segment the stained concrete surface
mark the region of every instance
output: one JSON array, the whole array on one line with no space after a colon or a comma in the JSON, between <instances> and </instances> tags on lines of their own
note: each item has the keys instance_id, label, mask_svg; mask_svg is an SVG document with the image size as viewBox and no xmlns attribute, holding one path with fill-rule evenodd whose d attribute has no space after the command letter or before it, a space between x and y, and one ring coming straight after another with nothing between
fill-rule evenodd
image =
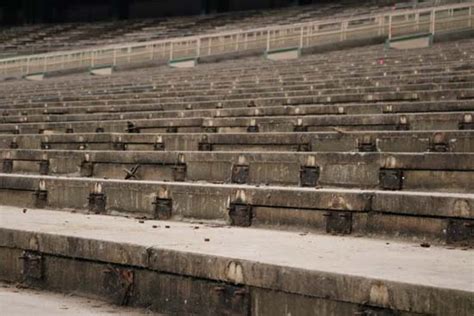
<instances>
[{"instance_id":1,"label":"stained concrete surface","mask_svg":"<svg viewBox=\"0 0 474 316\"><path fill-rule=\"evenodd\" d=\"M431 287L474 292L474 251L470 249L456 249L444 246L432 246L426 249L415 243L352 237L344 237L258 229L192 224L184 222L156 221L140 221L135 219L112 216L77 214L65 212L30 209L26 212L21 208L0 205L0 229L7 229L76 237L125 244L164 249L186 253L232 258L239 260L247 260L264 264L362 277Z\"/></svg>"},{"instance_id":2,"label":"stained concrete surface","mask_svg":"<svg viewBox=\"0 0 474 316\"><path fill-rule=\"evenodd\" d=\"M68 315L119 315L127 316L150 315L158 315L146 310L115 306L109 304L101 301L77 296L71 294L67 295L45 291L41 291L30 289L18 288L13 284L0 283L0 314L7 316L22 316L33 315L37 316Z\"/></svg>"}]
</instances>

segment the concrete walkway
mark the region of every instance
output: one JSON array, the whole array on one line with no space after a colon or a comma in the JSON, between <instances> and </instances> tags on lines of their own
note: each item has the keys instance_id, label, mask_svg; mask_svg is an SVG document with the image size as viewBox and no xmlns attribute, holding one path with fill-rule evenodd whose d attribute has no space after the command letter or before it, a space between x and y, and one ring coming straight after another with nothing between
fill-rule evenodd
<instances>
[{"instance_id":1,"label":"concrete walkway","mask_svg":"<svg viewBox=\"0 0 474 316\"><path fill-rule=\"evenodd\" d=\"M37 316L68 315L121 315L125 316L148 315L153 313L144 310L115 306L97 300L71 295L66 295L57 293L27 289L20 289L11 284L0 283L0 306L1 314L7 316L20 316L33 315Z\"/></svg>"},{"instance_id":2,"label":"concrete walkway","mask_svg":"<svg viewBox=\"0 0 474 316\"><path fill-rule=\"evenodd\" d=\"M364 300L371 300L378 305L390 304L393 308L414 308L418 312L431 312L446 308L450 311L461 308L464 313L473 308L474 286L474 251L443 246L423 247L419 244L362 238L311 234L270 230L228 227L165 221L144 221L114 216L89 215L56 211L36 210L2 206L0 210L0 246L24 248L23 241L29 239L49 241L40 245L38 250L47 253L58 251L64 256L84 257L88 259L122 263L128 257L126 264L173 273L214 279L318 297L331 292L335 299L360 303ZM74 249L66 247L64 237L77 239ZM269 273L283 274L286 280L269 278ZM196 267L197 262L204 261L214 263ZM406 301L414 295L420 297L411 302ZM87 247L82 247L81 242L89 243ZM232 269L228 269L229 263L233 264ZM429 297L429 302L422 301ZM464 307L459 306L460 301Z\"/></svg>"}]
</instances>

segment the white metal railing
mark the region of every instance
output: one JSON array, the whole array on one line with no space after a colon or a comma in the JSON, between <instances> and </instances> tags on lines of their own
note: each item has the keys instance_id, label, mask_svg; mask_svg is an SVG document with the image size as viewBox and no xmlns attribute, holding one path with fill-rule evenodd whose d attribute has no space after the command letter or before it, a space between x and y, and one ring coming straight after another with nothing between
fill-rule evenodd
<instances>
[{"instance_id":1,"label":"white metal railing","mask_svg":"<svg viewBox=\"0 0 474 316\"><path fill-rule=\"evenodd\" d=\"M466 3L419 9L396 10L375 15L366 15L343 19L337 19L279 26L274 26L249 30L229 32L137 43L133 43L76 50L0 59L0 75L20 75L80 68L123 65L153 61L166 61L182 58L194 58L248 51L262 51L293 47L303 48L349 40L397 36L421 32L442 33L474 28L474 0Z\"/></svg>"}]
</instances>

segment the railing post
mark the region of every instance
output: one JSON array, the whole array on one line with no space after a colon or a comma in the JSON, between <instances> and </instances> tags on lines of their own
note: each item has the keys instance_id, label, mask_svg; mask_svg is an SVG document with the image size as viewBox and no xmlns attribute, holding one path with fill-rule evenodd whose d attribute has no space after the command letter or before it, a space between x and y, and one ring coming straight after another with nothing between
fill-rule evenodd
<instances>
[{"instance_id":1,"label":"railing post","mask_svg":"<svg viewBox=\"0 0 474 316\"><path fill-rule=\"evenodd\" d=\"M117 64L117 50L118 49L114 48L113 53L113 66L116 66Z\"/></svg>"},{"instance_id":2,"label":"railing post","mask_svg":"<svg viewBox=\"0 0 474 316\"><path fill-rule=\"evenodd\" d=\"M304 26L301 26L300 37L300 39L299 48L302 49L304 45Z\"/></svg>"},{"instance_id":3,"label":"railing post","mask_svg":"<svg viewBox=\"0 0 474 316\"><path fill-rule=\"evenodd\" d=\"M378 29L377 33L379 37L380 36L383 34L383 23L384 19L383 16L379 16L378 19Z\"/></svg>"},{"instance_id":4,"label":"railing post","mask_svg":"<svg viewBox=\"0 0 474 316\"><path fill-rule=\"evenodd\" d=\"M28 56L26 66L26 74L29 74L30 64L30 59Z\"/></svg>"},{"instance_id":5,"label":"railing post","mask_svg":"<svg viewBox=\"0 0 474 316\"><path fill-rule=\"evenodd\" d=\"M393 31L392 27L393 28L392 18L392 14L390 14L389 17L389 31L388 38L391 39L392 37Z\"/></svg>"},{"instance_id":6,"label":"railing post","mask_svg":"<svg viewBox=\"0 0 474 316\"><path fill-rule=\"evenodd\" d=\"M271 50L270 49L270 30L267 30L267 45L266 43L267 51Z\"/></svg>"},{"instance_id":7,"label":"railing post","mask_svg":"<svg viewBox=\"0 0 474 316\"><path fill-rule=\"evenodd\" d=\"M43 57L43 72L46 72L47 68L47 57Z\"/></svg>"},{"instance_id":8,"label":"railing post","mask_svg":"<svg viewBox=\"0 0 474 316\"><path fill-rule=\"evenodd\" d=\"M211 49L212 43L212 37L209 37L208 40L208 56L210 56L212 52L212 47Z\"/></svg>"},{"instance_id":9,"label":"railing post","mask_svg":"<svg viewBox=\"0 0 474 316\"><path fill-rule=\"evenodd\" d=\"M430 17L431 21L430 26L430 33L435 34L436 18L436 11L434 8L431 12L431 16Z\"/></svg>"},{"instance_id":10,"label":"railing post","mask_svg":"<svg viewBox=\"0 0 474 316\"><path fill-rule=\"evenodd\" d=\"M341 27L341 33L340 40L343 41L346 39L346 34L348 26L348 22L347 21L343 21L345 22L342 22Z\"/></svg>"},{"instance_id":11,"label":"railing post","mask_svg":"<svg viewBox=\"0 0 474 316\"><path fill-rule=\"evenodd\" d=\"M173 47L174 45L173 44L175 43L171 42L170 45L170 55L169 59L172 60L173 58Z\"/></svg>"},{"instance_id":12,"label":"railing post","mask_svg":"<svg viewBox=\"0 0 474 316\"><path fill-rule=\"evenodd\" d=\"M152 61L154 58L154 46L152 43L150 46L150 60Z\"/></svg>"},{"instance_id":13,"label":"railing post","mask_svg":"<svg viewBox=\"0 0 474 316\"><path fill-rule=\"evenodd\" d=\"M197 56L198 58L200 57L201 49L201 38L199 37L196 41L197 52Z\"/></svg>"},{"instance_id":14,"label":"railing post","mask_svg":"<svg viewBox=\"0 0 474 316\"><path fill-rule=\"evenodd\" d=\"M469 6L468 24L468 27L471 28L472 26L472 17L473 13L472 15L473 9L472 11L472 6L473 5Z\"/></svg>"},{"instance_id":15,"label":"railing post","mask_svg":"<svg viewBox=\"0 0 474 316\"><path fill-rule=\"evenodd\" d=\"M420 27L420 14L418 11L415 16L415 30L418 31L419 31Z\"/></svg>"},{"instance_id":16,"label":"railing post","mask_svg":"<svg viewBox=\"0 0 474 316\"><path fill-rule=\"evenodd\" d=\"M95 56L94 51L91 51L91 67L94 67L95 66L95 62L94 58Z\"/></svg>"}]
</instances>

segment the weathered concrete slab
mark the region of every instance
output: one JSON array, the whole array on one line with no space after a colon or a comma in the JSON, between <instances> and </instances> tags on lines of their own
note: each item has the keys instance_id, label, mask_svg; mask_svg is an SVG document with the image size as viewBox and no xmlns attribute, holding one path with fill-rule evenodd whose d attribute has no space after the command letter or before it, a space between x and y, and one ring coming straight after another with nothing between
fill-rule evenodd
<instances>
[{"instance_id":1,"label":"weathered concrete slab","mask_svg":"<svg viewBox=\"0 0 474 316\"><path fill-rule=\"evenodd\" d=\"M43 73L35 73L33 74L28 74L24 76L24 79L31 81L43 81L45 78L45 74Z\"/></svg>"},{"instance_id":2,"label":"weathered concrete slab","mask_svg":"<svg viewBox=\"0 0 474 316\"><path fill-rule=\"evenodd\" d=\"M119 214L161 219L191 219L214 220L238 226L260 226L276 228L309 230L331 234L348 235L352 234L380 236L388 236L392 238L412 238L434 242L466 245L473 244L472 225L474 221L474 194L391 191L378 191L350 189L326 189L266 186L262 187L232 184L210 184L155 181L141 181L0 174L0 198L3 204L9 205L55 209L71 209L96 213L115 215Z\"/></svg>"},{"instance_id":3,"label":"weathered concrete slab","mask_svg":"<svg viewBox=\"0 0 474 316\"><path fill-rule=\"evenodd\" d=\"M99 67L91 68L89 72L90 72L91 75L100 76L111 76L114 71L114 66L103 66Z\"/></svg>"},{"instance_id":4,"label":"weathered concrete slab","mask_svg":"<svg viewBox=\"0 0 474 316\"><path fill-rule=\"evenodd\" d=\"M288 60L298 59L300 57L301 53L301 49L300 49L296 47L295 48L291 48L279 49L269 50L265 52L265 58L266 58L273 61Z\"/></svg>"},{"instance_id":5,"label":"weathered concrete slab","mask_svg":"<svg viewBox=\"0 0 474 316\"><path fill-rule=\"evenodd\" d=\"M467 121L472 122L474 112L454 113L449 112L435 113L429 113L390 114L356 115L320 115L296 116L290 117L286 116L214 118L199 117L191 118L157 118L139 119L132 121L125 120L121 116L118 120L71 122L40 123L0 124L0 133L9 133L32 134L41 133L45 134L64 133L69 129L78 133L94 133L98 128L102 128L108 132L151 133L164 133L171 130L183 133L193 133L204 132L211 127L220 133L265 132L291 132L298 128L302 128L307 131L331 131L337 128L345 131L364 130L448 130L471 129L472 124L463 124Z\"/></svg>"},{"instance_id":6,"label":"weathered concrete slab","mask_svg":"<svg viewBox=\"0 0 474 316\"><path fill-rule=\"evenodd\" d=\"M358 153L337 153L239 152L191 152L161 151L100 151L80 150L68 151L46 150L5 150L0 157L0 169L5 173L77 176L99 178L190 182L203 181L211 183L235 183L257 185L271 185L317 187L342 187L371 189L376 188L388 190L410 190L454 192L474 193L474 155L467 153L380 153L376 152Z\"/></svg>"},{"instance_id":7,"label":"weathered concrete slab","mask_svg":"<svg viewBox=\"0 0 474 316\"><path fill-rule=\"evenodd\" d=\"M187 288L197 289L196 283L208 282L211 286L210 293L216 292L217 282L226 292L231 284L241 289L240 294L247 298L238 300L243 306L247 306L253 315L264 315L284 307L291 310L297 308L288 302L293 299L301 300L303 294L309 302L300 306L305 312L322 312L331 300L340 306L330 313L354 312L363 305L367 308L381 308L397 310L406 315L413 313L470 315L474 309L473 301L474 283L472 270L473 252L437 247L423 248L417 245L359 238L325 236L262 230L233 228L172 222L148 221L141 222L133 219L53 212L31 209L24 211L20 208L1 207L0 237L0 260L5 268L0 271L0 279L22 278L19 254L26 249L26 255L40 255L46 268L40 278L33 278L33 274L22 275L27 283L42 288L56 287L66 292L72 286L86 293L101 296L112 302L121 293L103 269L133 276L134 291L126 291L129 305L151 304L158 311L170 312L170 305L199 310L197 302L202 292L177 290L185 283L178 277L188 277ZM159 293L160 282L155 278L161 278L163 287L176 280L178 287L174 295L162 293L170 302L160 299L158 306L149 303L157 297L146 293ZM205 306L219 307L211 293ZM268 247L268 240L279 247ZM266 297L272 290L274 299ZM156 282L146 283L146 277ZM181 304L187 297L189 304ZM207 291L202 283L201 291ZM109 286L109 292L105 292L105 286Z\"/></svg>"},{"instance_id":8,"label":"weathered concrete slab","mask_svg":"<svg viewBox=\"0 0 474 316\"><path fill-rule=\"evenodd\" d=\"M388 48L399 49L411 49L424 48L432 46L433 42L433 34L429 33L422 33L418 34L414 34L397 37L391 38L386 41L386 45Z\"/></svg>"},{"instance_id":9,"label":"weathered concrete slab","mask_svg":"<svg viewBox=\"0 0 474 316\"><path fill-rule=\"evenodd\" d=\"M337 132L248 133L166 133L162 134L110 133L63 134L41 135L0 135L0 149L38 149L71 150L104 150L137 151L149 150L164 151L249 151L322 152L355 152L359 151L368 152L372 151L391 152L474 152L474 141L473 132L467 130L457 131L352 131L337 130Z\"/></svg>"},{"instance_id":10,"label":"weathered concrete slab","mask_svg":"<svg viewBox=\"0 0 474 316\"><path fill-rule=\"evenodd\" d=\"M402 103L392 102L386 104L382 102L374 104L370 103L330 104L310 105L312 104L271 106L248 108L243 104L238 107L213 109L199 108L194 104L191 110L186 110L184 104L165 105L159 104L147 104L100 106L86 109L80 106L62 106L58 108L50 107L46 109L25 109L20 111L7 109L2 110L2 122L14 124L25 123L25 115L28 122L64 122L117 120L121 118L129 120L157 118L177 118L206 117L210 118L239 117L282 116L332 115L336 114L343 115L366 114L436 112L465 112L474 111L474 103L466 100L443 100L442 102L436 101Z\"/></svg>"},{"instance_id":11,"label":"weathered concrete slab","mask_svg":"<svg viewBox=\"0 0 474 316\"><path fill-rule=\"evenodd\" d=\"M175 68L193 68L197 66L198 60L197 58L182 58L180 59L174 59L169 61L169 66Z\"/></svg>"},{"instance_id":12,"label":"weathered concrete slab","mask_svg":"<svg viewBox=\"0 0 474 316\"><path fill-rule=\"evenodd\" d=\"M2 306L2 313L12 316L30 315L33 314L40 316L63 315L97 315L114 314L126 316L151 315L151 311L140 309L131 309L133 308L115 306L109 303L89 298L78 296L73 293L63 293L63 294L45 291L40 291L31 289L19 288L11 284L0 283L0 306Z\"/></svg>"}]
</instances>

